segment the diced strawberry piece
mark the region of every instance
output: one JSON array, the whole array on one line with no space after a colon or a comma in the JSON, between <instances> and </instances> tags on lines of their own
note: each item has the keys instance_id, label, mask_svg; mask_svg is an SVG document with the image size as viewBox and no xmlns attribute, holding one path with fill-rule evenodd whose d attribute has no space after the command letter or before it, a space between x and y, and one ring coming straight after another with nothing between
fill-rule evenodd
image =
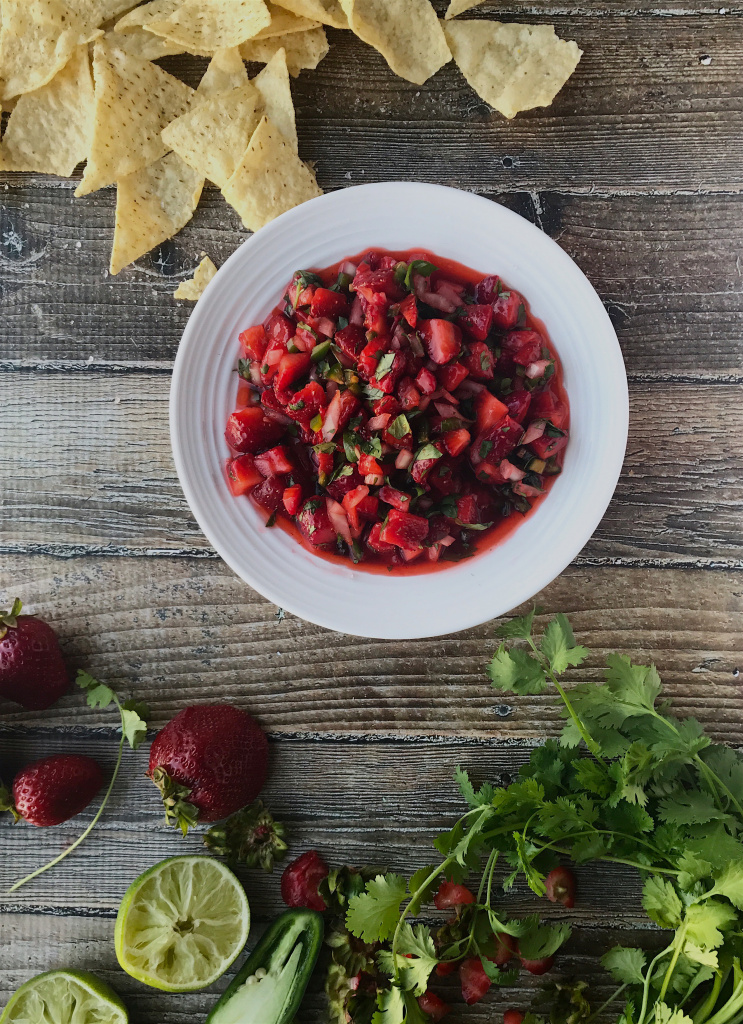
<instances>
[{"instance_id":1,"label":"diced strawberry piece","mask_svg":"<svg viewBox=\"0 0 743 1024\"><path fill-rule=\"evenodd\" d=\"M520 330L510 332L503 340L503 350L511 354L515 363L521 366L527 366L531 363L541 359L544 340L538 332L531 330Z\"/></svg>"},{"instance_id":2,"label":"diced strawberry piece","mask_svg":"<svg viewBox=\"0 0 743 1024\"><path fill-rule=\"evenodd\" d=\"M418 309L415 295L409 294L400 304L400 312L405 320L411 327L416 328L418 321Z\"/></svg>"},{"instance_id":3,"label":"diced strawberry piece","mask_svg":"<svg viewBox=\"0 0 743 1024\"><path fill-rule=\"evenodd\" d=\"M380 379L376 375L371 378L370 385L377 388L387 394L391 394L396 390L397 383L405 371L406 365L406 361L405 357L401 352L397 352L394 357L391 367L386 371Z\"/></svg>"},{"instance_id":4,"label":"diced strawberry piece","mask_svg":"<svg viewBox=\"0 0 743 1024\"><path fill-rule=\"evenodd\" d=\"M431 470L426 479L426 485L434 487L441 495L448 495L459 491L461 486L461 481L460 474L452 468L451 464L447 458L443 458L436 461L436 465Z\"/></svg>"},{"instance_id":5,"label":"diced strawberry piece","mask_svg":"<svg viewBox=\"0 0 743 1024\"><path fill-rule=\"evenodd\" d=\"M420 390L424 394L431 394L437 389L438 385L437 379L429 369L422 368L416 377L415 382Z\"/></svg>"},{"instance_id":6,"label":"diced strawberry piece","mask_svg":"<svg viewBox=\"0 0 743 1024\"><path fill-rule=\"evenodd\" d=\"M380 490L378 495L380 500L388 504L401 511L410 511L411 496L389 485L385 485Z\"/></svg>"},{"instance_id":7,"label":"diced strawberry piece","mask_svg":"<svg viewBox=\"0 0 743 1024\"><path fill-rule=\"evenodd\" d=\"M300 390L293 393L287 405L283 411L297 422L309 424L310 420L319 412L324 409L326 402L326 394L321 385L316 381L311 381Z\"/></svg>"},{"instance_id":8,"label":"diced strawberry piece","mask_svg":"<svg viewBox=\"0 0 743 1024\"><path fill-rule=\"evenodd\" d=\"M361 403L357 396L353 394L350 390L346 390L341 393L337 432L342 432L356 413L361 408Z\"/></svg>"},{"instance_id":9,"label":"diced strawberry piece","mask_svg":"<svg viewBox=\"0 0 743 1024\"><path fill-rule=\"evenodd\" d=\"M458 965L457 961L444 961L437 964L436 971L437 976L442 977L447 977L456 972Z\"/></svg>"},{"instance_id":10,"label":"diced strawberry piece","mask_svg":"<svg viewBox=\"0 0 743 1024\"><path fill-rule=\"evenodd\" d=\"M546 430L545 433L539 438L530 442L529 446L538 458L546 460L562 451L567 446L568 440L568 435L564 434L561 436L552 437Z\"/></svg>"},{"instance_id":11,"label":"diced strawberry piece","mask_svg":"<svg viewBox=\"0 0 743 1024\"><path fill-rule=\"evenodd\" d=\"M418 998L418 1002L421 1009L435 1024L438 1024L451 1010L450 1006L437 995L430 990L428 990Z\"/></svg>"},{"instance_id":12,"label":"diced strawberry piece","mask_svg":"<svg viewBox=\"0 0 743 1024\"><path fill-rule=\"evenodd\" d=\"M397 396L403 410L408 411L418 407L421 401L421 393L411 378L406 377L401 380L397 390Z\"/></svg>"},{"instance_id":13,"label":"diced strawberry piece","mask_svg":"<svg viewBox=\"0 0 743 1024\"><path fill-rule=\"evenodd\" d=\"M351 529L357 537L361 527L358 509L359 504L369 495L369 487L365 485L361 485L350 491L343 498L342 505L346 513Z\"/></svg>"},{"instance_id":14,"label":"diced strawberry piece","mask_svg":"<svg viewBox=\"0 0 743 1024\"><path fill-rule=\"evenodd\" d=\"M514 384L514 389L509 395L504 396L503 400L508 409L508 413L511 417L519 422L523 423L526 416L529 411L532 400L532 393L526 390L520 382L520 378L516 377Z\"/></svg>"},{"instance_id":15,"label":"diced strawberry piece","mask_svg":"<svg viewBox=\"0 0 743 1024\"><path fill-rule=\"evenodd\" d=\"M508 407L489 392L484 389L477 397L475 401L475 408L478 434L484 433L502 421L508 414Z\"/></svg>"},{"instance_id":16,"label":"diced strawberry piece","mask_svg":"<svg viewBox=\"0 0 743 1024\"><path fill-rule=\"evenodd\" d=\"M498 276L487 276L478 283L475 288L474 296L476 304L492 304L496 298L500 285L500 280Z\"/></svg>"},{"instance_id":17,"label":"diced strawberry piece","mask_svg":"<svg viewBox=\"0 0 743 1024\"><path fill-rule=\"evenodd\" d=\"M395 546L382 540L381 535L382 527L382 523L376 522L371 529L367 541L368 547L374 552L381 555L392 555L395 551Z\"/></svg>"},{"instance_id":18,"label":"diced strawberry piece","mask_svg":"<svg viewBox=\"0 0 743 1024\"><path fill-rule=\"evenodd\" d=\"M252 496L257 503L270 512L275 512L283 507L283 495L285 488L285 483L283 479L279 477L271 477L264 480L253 489Z\"/></svg>"},{"instance_id":19,"label":"diced strawberry piece","mask_svg":"<svg viewBox=\"0 0 743 1024\"><path fill-rule=\"evenodd\" d=\"M410 469L411 474L416 483L422 484L440 457L433 456L429 458L417 458L412 465ZM443 454L443 446L439 441L431 446Z\"/></svg>"},{"instance_id":20,"label":"diced strawberry piece","mask_svg":"<svg viewBox=\"0 0 743 1024\"><path fill-rule=\"evenodd\" d=\"M471 904L475 902L475 896L466 886L449 881L443 881L434 897L434 906L439 910L445 910Z\"/></svg>"},{"instance_id":21,"label":"diced strawberry piece","mask_svg":"<svg viewBox=\"0 0 743 1024\"><path fill-rule=\"evenodd\" d=\"M559 429L566 429L568 418L568 409L566 405L552 390L549 390L533 393L530 411L530 419L546 419Z\"/></svg>"},{"instance_id":22,"label":"diced strawberry piece","mask_svg":"<svg viewBox=\"0 0 743 1024\"><path fill-rule=\"evenodd\" d=\"M459 326L477 341L485 342L491 329L493 318L493 308L491 303L482 304L465 305L457 321Z\"/></svg>"},{"instance_id":23,"label":"diced strawberry piece","mask_svg":"<svg viewBox=\"0 0 743 1024\"><path fill-rule=\"evenodd\" d=\"M497 966L504 966L511 961L514 957L518 955L517 948L517 942L515 937L503 932L498 932L495 934L496 946L496 952L494 957L490 958Z\"/></svg>"},{"instance_id":24,"label":"diced strawberry piece","mask_svg":"<svg viewBox=\"0 0 743 1024\"><path fill-rule=\"evenodd\" d=\"M507 483L506 479L500 471L498 465L493 465L487 462L482 462L475 468L476 475L479 480L494 487Z\"/></svg>"},{"instance_id":25,"label":"diced strawberry piece","mask_svg":"<svg viewBox=\"0 0 743 1024\"><path fill-rule=\"evenodd\" d=\"M355 359L357 355L366 344L366 337L362 327L355 324L350 324L335 333L334 341L344 353Z\"/></svg>"},{"instance_id":26,"label":"diced strawberry piece","mask_svg":"<svg viewBox=\"0 0 743 1024\"><path fill-rule=\"evenodd\" d=\"M295 347L299 349L301 353L311 353L317 343L317 339L313 333L314 329L308 324L301 323L296 327L296 332L292 340Z\"/></svg>"},{"instance_id":27,"label":"diced strawberry piece","mask_svg":"<svg viewBox=\"0 0 743 1024\"><path fill-rule=\"evenodd\" d=\"M260 375L262 384L269 384L272 380L276 373L281 360L287 352L286 343L272 337L264 353L263 359L260 365Z\"/></svg>"},{"instance_id":28,"label":"diced strawberry piece","mask_svg":"<svg viewBox=\"0 0 743 1024\"><path fill-rule=\"evenodd\" d=\"M523 1024L525 1017L525 1013L513 1008L511 1008L504 1011L503 1016L503 1024Z\"/></svg>"},{"instance_id":29,"label":"diced strawberry piece","mask_svg":"<svg viewBox=\"0 0 743 1024\"><path fill-rule=\"evenodd\" d=\"M492 984L486 974L480 958L470 958L461 963L459 970L463 999L467 1005L472 1005L480 1001L488 992Z\"/></svg>"},{"instance_id":30,"label":"diced strawberry piece","mask_svg":"<svg viewBox=\"0 0 743 1024\"><path fill-rule=\"evenodd\" d=\"M554 963L554 956L549 956L536 960L528 960L521 957L521 965L530 973L537 976L540 976L549 971L552 967Z\"/></svg>"},{"instance_id":31,"label":"diced strawberry piece","mask_svg":"<svg viewBox=\"0 0 743 1024\"><path fill-rule=\"evenodd\" d=\"M547 898L553 902L560 903L570 910L575 906L576 880L574 873L567 866L560 865L549 872L545 879L545 886Z\"/></svg>"},{"instance_id":32,"label":"diced strawberry piece","mask_svg":"<svg viewBox=\"0 0 743 1024\"><path fill-rule=\"evenodd\" d=\"M294 470L294 465L285 446L281 445L267 451L260 455L256 456L255 461L256 468L261 472L264 477L271 477L290 473Z\"/></svg>"},{"instance_id":33,"label":"diced strawberry piece","mask_svg":"<svg viewBox=\"0 0 743 1024\"><path fill-rule=\"evenodd\" d=\"M341 293L322 287L316 288L311 304L311 315L314 317L322 317L335 318L339 316L346 316L348 311L348 302L345 296Z\"/></svg>"},{"instance_id":34,"label":"diced strawberry piece","mask_svg":"<svg viewBox=\"0 0 743 1024\"><path fill-rule=\"evenodd\" d=\"M351 473L338 477L326 486L328 494L336 500L342 503L346 494L363 484L363 478L359 473L355 466Z\"/></svg>"},{"instance_id":35,"label":"diced strawberry piece","mask_svg":"<svg viewBox=\"0 0 743 1024\"><path fill-rule=\"evenodd\" d=\"M478 380L488 380L493 378L495 361L492 352L484 342L470 342L468 347L469 351L462 359L462 363L469 371L472 377Z\"/></svg>"},{"instance_id":36,"label":"diced strawberry piece","mask_svg":"<svg viewBox=\"0 0 743 1024\"><path fill-rule=\"evenodd\" d=\"M363 263L359 266L350 289L360 294L368 301L372 301L372 295L380 293L392 300L401 299L404 294L403 289L396 282L393 269L372 269Z\"/></svg>"},{"instance_id":37,"label":"diced strawberry piece","mask_svg":"<svg viewBox=\"0 0 743 1024\"><path fill-rule=\"evenodd\" d=\"M285 509L290 516L294 516L299 512L302 502L302 487L299 485L293 485L284 489L282 499Z\"/></svg>"},{"instance_id":38,"label":"diced strawberry piece","mask_svg":"<svg viewBox=\"0 0 743 1024\"><path fill-rule=\"evenodd\" d=\"M390 512L380 534L380 539L386 543L393 544L404 550L416 551L425 539L429 529L428 519L392 508Z\"/></svg>"},{"instance_id":39,"label":"diced strawberry piece","mask_svg":"<svg viewBox=\"0 0 743 1024\"><path fill-rule=\"evenodd\" d=\"M429 356L436 364L443 365L449 362L457 356L461 349L461 332L457 326L448 321L440 319L432 319L420 321L420 333Z\"/></svg>"},{"instance_id":40,"label":"diced strawberry piece","mask_svg":"<svg viewBox=\"0 0 743 1024\"><path fill-rule=\"evenodd\" d=\"M314 456L317 462L318 478L321 486L325 486L333 472L334 466L333 454L326 452L315 452Z\"/></svg>"},{"instance_id":41,"label":"diced strawberry piece","mask_svg":"<svg viewBox=\"0 0 743 1024\"><path fill-rule=\"evenodd\" d=\"M478 467L481 462L486 462L497 467L519 443L523 432L522 426L507 416L499 424L477 437L470 450L470 460L473 466Z\"/></svg>"},{"instance_id":42,"label":"diced strawberry piece","mask_svg":"<svg viewBox=\"0 0 743 1024\"><path fill-rule=\"evenodd\" d=\"M247 329L240 334L239 339L244 353L247 358L255 360L261 360L268 344L268 340L265 329L261 324Z\"/></svg>"},{"instance_id":43,"label":"diced strawberry piece","mask_svg":"<svg viewBox=\"0 0 743 1024\"><path fill-rule=\"evenodd\" d=\"M362 476L373 475L382 476L383 474L382 468L374 457L364 453L362 453L359 459L358 467L359 471Z\"/></svg>"},{"instance_id":44,"label":"diced strawberry piece","mask_svg":"<svg viewBox=\"0 0 743 1024\"><path fill-rule=\"evenodd\" d=\"M248 492L262 481L263 477L256 467L252 455L245 454L231 461L227 467L227 479L232 494L237 496Z\"/></svg>"},{"instance_id":45,"label":"diced strawberry piece","mask_svg":"<svg viewBox=\"0 0 743 1024\"><path fill-rule=\"evenodd\" d=\"M387 337L377 337L368 342L358 357L357 368L358 372L364 379L369 380L373 377L376 371L379 360L387 347L388 341Z\"/></svg>"},{"instance_id":46,"label":"diced strawberry piece","mask_svg":"<svg viewBox=\"0 0 743 1024\"><path fill-rule=\"evenodd\" d=\"M277 341L285 349L289 342L294 335L295 331L294 325L290 319L280 312L276 312L270 316L265 325L265 329L269 339Z\"/></svg>"},{"instance_id":47,"label":"diced strawberry piece","mask_svg":"<svg viewBox=\"0 0 743 1024\"><path fill-rule=\"evenodd\" d=\"M438 371L438 380L442 387L449 392L454 392L469 374L469 370L460 363L454 363L441 367Z\"/></svg>"},{"instance_id":48,"label":"diced strawberry piece","mask_svg":"<svg viewBox=\"0 0 743 1024\"><path fill-rule=\"evenodd\" d=\"M286 390L297 380L306 375L309 371L312 364L310 354L303 352L297 353L288 353L283 356L279 364L276 382L276 386L281 390Z\"/></svg>"},{"instance_id":49,"label":"diced strawberry piece","mask_svg":"<svg viewBox=\"0 0 743 1024\"><path fill-rule=\"evenodd\" d=\"M253 405L233 413L228 420L225 435L228 444L235 452L256 454L274 445L285 432L284 426L268 418L260 405Z\"/></svg>"},{"instance_id":50,"label":"diced strawberry piece","mask_svg":"<svg viewBox=\"0 0 743 1024\"><path fill-rule=\"evenodd\" d=\"M493 301L493 326L500 330L506 330L515 327L518 321L520 308L524 305L523 296L514 290L503 291Z\"/></svg>"},{"instance_id":51,"label":"diced strawberry piece","mask_svg":"<svg viewBox=\"0 0 743 1024\"><path fill-rule=\"evenodd\" d=\"M465 495L457 499L457 517L462 523L475 524L479 522L478 509L477 503L473 495Z\"/></svg>"},{"instance_id":52,"label":"diced strawberry piece","mask_svg":"<svg viewBox=\"0 0 743 1024\"><path fill-rule=\"evenodd\" d=\"M396 418L402 410L398 400L391 395L385 395L383 398L379 399L374 403L373 408L374 415L390 414L391 418Z\"/></svg>"},{"instance_id":53,"label":"diced strawberry piece","mask_svg":"<svg viewBox=\"0 0 743 1024\"><path fill-rule=\"evenodd\" d=\"M364 323L367 330L377 335L386 335L388 328L387 314L388 312L388 304L385 296L373 296L374 301L368 303L365 314Z\"/></svg>"},{"instance_id":54,"label":"diced strawberry piece","mask_svg":"<svg viewBox=\"0 0 743 1024\"><path fill-rule=\"evenodd\" d=\"M452 457L456 457L462 453L468 446L471 442L471 436L469 430L462 428L449 431L442 435L442 440L447 451Z\"/></svg>"},{"instance_id":55,"label":"diced strawberry piece","mask_svg":"<svg viewBox=\"0 0 743 1024\"><path fill-rule=\"evenodd\" d=\"M356 507L359 515L366 519L374 519L378 516L379 500L376 496L368 495L361 500Z\"/></svg>"},{"instance_id":56,"label":"diced strawberry piece","mask_svg":"<svg viewBox=\"0 0 743 1024\"><path fill-rule=\"evenodd\" d=\"M314 546L320 547L334 544L336 540L336 532L332 524L328 513L326 499L319 497L314 497L305 502L297 514L296 519L297 524L303 536Z\"/></svg>"}]
</instances>

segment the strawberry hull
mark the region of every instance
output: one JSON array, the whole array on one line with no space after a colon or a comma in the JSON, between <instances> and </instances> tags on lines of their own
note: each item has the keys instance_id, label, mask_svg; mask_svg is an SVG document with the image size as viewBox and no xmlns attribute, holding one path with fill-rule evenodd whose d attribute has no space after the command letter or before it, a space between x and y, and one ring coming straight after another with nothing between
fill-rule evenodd
<instances>
[{"instance_id":1,"label":"strawberry hull","mask_svg":"<svg viewBox=\"0 0 743 1024\"><path fill-rule=\"evenodd\" d=\"M228 464L228 482L238 501L247 496L271 519L320 557L353 563L360 570L401 573L434 571L500 543L549 492L569 443L569 408L559 360L541 324L530 316L526 300L496 275L485 276L430 254L369 251L321 271L297 271L278 305L262 325L249 326L240 334L243 384L225 435L234 459Z\"/></svg>"}]
</instances>

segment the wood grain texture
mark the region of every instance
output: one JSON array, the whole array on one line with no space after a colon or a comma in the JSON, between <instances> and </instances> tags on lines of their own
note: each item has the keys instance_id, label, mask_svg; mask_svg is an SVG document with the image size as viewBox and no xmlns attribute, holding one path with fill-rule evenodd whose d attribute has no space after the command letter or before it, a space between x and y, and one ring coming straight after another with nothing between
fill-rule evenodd
<instances>
[{"instance_id":1,"label":"wood grain texture","mask_svg":"<svg viewBox=\"0 0 743 1024\"><path fill-rule=\"evenodd\" d=\"M176 559L58 559L21 557L5 558L6 600L17 594L59 631L71 669L83 667L120 689L151 703L154 727L161 727L181 706L198 701L227 700L251 710L274 737L460 737L467 752L471 743L520 743L559 730L557 707L553 697L502 697L490 689L485 668L495 648L494 622L447 638L416 641L372 641L330 632L287 615L281 622L276 609L236 578L221 562ZM742 734L741 681L733 672L740 663L740 617L743 606L743 582L739 573L570 568L536 599L548 615L561 610L569 615L582 642L594 652L585 668L575 672L575 680L599 679L605 653L616 648L638 660L655 660L679 715L696 714L717 738L738 743ZM44 713L29 713L6 702L0 704L0 720L7 725L64 726L78 724L84 703L80 694L72 694ZM111 726L110 714L85 709L83 722L91 727Z\"/></svg>"},{"instance_id":2,"label":"wood grain texture","mask_svg":"<svg viewBox=\"0 0 743 1024\"><path fill-rule=\"evenodd\" d=\"M0 209L0 300L3 312L2 360L25 367L47 362L74 368L88 361L120 371L148 362L168 370L192 306L171 297L177 281L190 275L204 249L220 265L247 236L234 213L214 190L206 191L193 222L175 238L112 279L106 272L113 228L114 193L108 189L77 201L69 189L45 183L31 187L20 175L12 191L5 194ZM546 193L491 193L491 197L532 220L558 241L585 271L603 299L617 329L630 376L645 379L741 380L743 356L740 219L743 215L743 196L630 196L607 198Z\"/></svg>"},{"instance_id":3,"label":"wood grain texture","mask_svg":"<svg viewBox=\"0 0 743 1024\"><path fill-rule=\"evenodd\" d=\"M48 550L111 546L112 551L207 549L207 543L188 510L172 465L168 425L169 376L142 372L119 376L103 372L34 374L9 371L0 375L0 386L12 397L0 409L0 436L14 437L15 443L0 450L0 471L6 481L0 519L5 550L22 550L40 542ZM739 403L743 389L739 384L706 386L639 383L632 388L630 435L623 474L610 509L581 557L589 559L661 559L682 564L720 560L742 565L743 435L732 429L731 412Z\"/></svg>"}]
</instances>

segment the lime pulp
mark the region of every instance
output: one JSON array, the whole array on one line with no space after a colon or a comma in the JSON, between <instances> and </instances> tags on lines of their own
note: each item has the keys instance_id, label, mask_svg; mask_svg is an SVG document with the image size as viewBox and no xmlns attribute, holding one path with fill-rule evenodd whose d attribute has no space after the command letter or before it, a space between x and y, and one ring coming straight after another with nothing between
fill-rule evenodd
<instances>
[{"instance_id":1,"label":"lime pulp","mask_svg":"<svg viewBox=\"0 0 743 1024\"><path fill-rule=\"evenodd\" d=\"M128 1016L125 1006L115 992L94 975L87 972L71 970L56 970L36 976L20 987L11 998L0 1018L0 1024L106 1024L128 1024Z\"/></svg>"}]
</instances>

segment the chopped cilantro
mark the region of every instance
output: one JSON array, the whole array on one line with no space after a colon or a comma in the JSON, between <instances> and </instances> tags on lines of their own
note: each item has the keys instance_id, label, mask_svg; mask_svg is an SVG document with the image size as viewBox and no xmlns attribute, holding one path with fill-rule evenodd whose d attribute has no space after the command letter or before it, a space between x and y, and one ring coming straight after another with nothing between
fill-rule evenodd
<instances>
[{"instance_id":1,"label":"chopped cilantro","mask_svg":"<svg viewBox=\"0 0 743 1024\"><path fill-rule=\"evenodd\" d=\"M523 303L521 303L518 308L517 321L516 325L518 329L522 329L526 327L526 312L525 307Z\"/></svg>"},{"instance_id":2,"label":"chopped cilantro","mask_svg":"<svg viewBox=\"0 0 743 1024\"><path fill-rule=\"evenodd\" d=\"M288 404L288 409L291 411L300 411L305 408L305 404L304 400L299 400L296 402Z\"/></svg>"},{"instance_id":3,"label":"chopped cilantro","mask_svg":"<svg viewBox=\"0 0 743 1024\"><path fill-rule=\"evenodd\" d=\"M413 260L407 267L404 278L404 284L408 291L412 291L413 287L412 279L415 274L427 278L438 269L435 265L427 261L421 260Z\"/></svg>"},{"instance_id":4,"label":"chopped cilantro","mask_svg":"<svg viewBox=\"0 0 743 1024\"><path fill-rule=\"evenodd\" d=\"M492 449L494 445L492 441L488 439L484 439L481 443L479 449L479 454L481 459L485 460Z\"/></svg>"},{"instance_id":5,"label":"chopped cilantro","mask_svg":"<svg viewBox=\"0 0 743 1024\"><path fill-rule=\"evenodd\" d=\"M374 375L377 381L381 381L391 370L395 359L396 353L394 352L389 352L381 355Z\"/></svg>"},{"instance_id":6,"label":"chopped cilantro","mask_svg":"<svg viewBox=\"0 0 743 1024\"><path fill-rule=\"evenodd\" d=\"M238 375L243 379L251 382L250 365L250 361L242 358L238 360L237 369Z\"/></svg>"},{"instance_id":7,"label":"chopped cilantro","mask_svg":"<svg viewBox=\"0 0 743 1024\"><path fill-rule=\"evenodd\" d=\"M442 452L432 444L425 444L416 454L415 461L438 459L442 457Z\"/></svg>"},{"instance_id":8,"label":"chopped cilantro","mask_svg":"<svg viewBox=\"0 0 743 1024\"><path fill-rule=\"evenodd\" d=\"M387 426L386 430L391 436L397 439L401 439L411 433L411 428L409 423L405 414L400 414Z\"/></svg>"}]
</instances>

